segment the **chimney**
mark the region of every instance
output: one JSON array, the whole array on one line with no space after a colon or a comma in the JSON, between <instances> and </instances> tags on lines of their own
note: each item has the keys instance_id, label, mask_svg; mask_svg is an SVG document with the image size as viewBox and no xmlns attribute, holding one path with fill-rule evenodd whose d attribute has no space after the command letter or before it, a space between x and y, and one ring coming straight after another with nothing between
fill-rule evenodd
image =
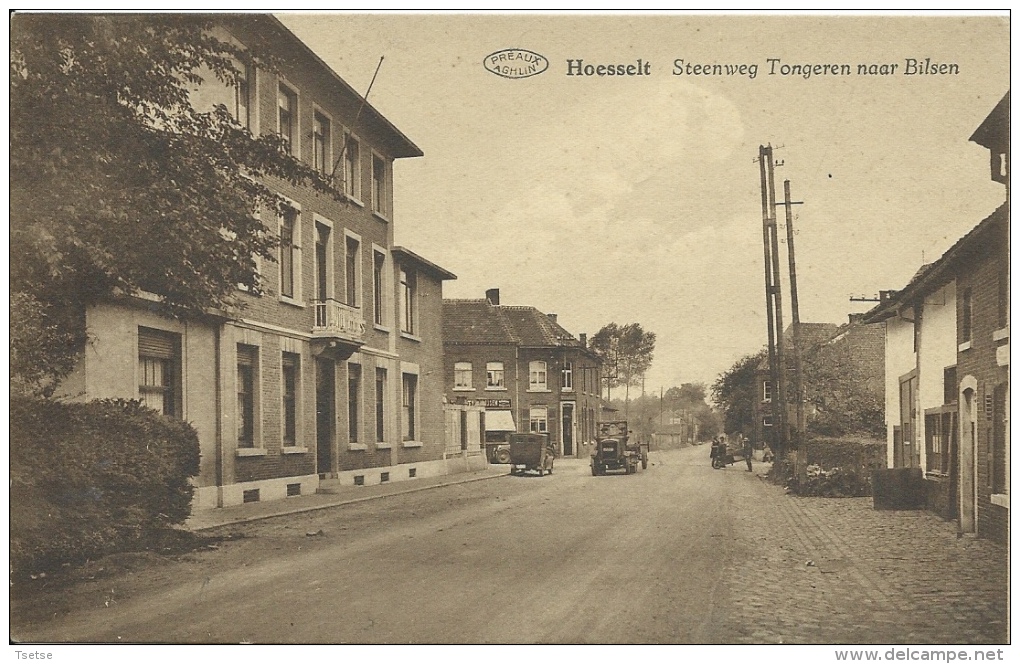
<instances>
[{"instance_id":1,"label":"chimney","mask_svg":"<svg viewBox=\"0 0 1020 664\"><path fill-rule=\"evenodd\" d=\"M557 323L557 314L555 313L548 313L547 316L553 323Z\"/></svg>"},{"instance_id":2,"label":"chimney","mask_svg":"<svg viewBox=\"0 0 1020 664\"><path fill-rule=\"evenodd\" d=\"M862 323L864 318L865 314L861 313L849 313L849 324L855 324Z\"/></svg>"},{"instance_id":3,"label":"chimney","mask_svg":"<svg viewBox=\"0 0 1020 664\"><path fill-rule=\"evenodd\" d=\"M485 291L485 297L489 304L496 306L500 305L499 288L492 288Z\"/></svg>"},{"instance_id":4,"label":"chimney","mask_svg":"<svg viewBox=\"0 0 1020 664\"><path fill-rule=\"evenodd\" d=\"M583 347L587 347L587 334L585 333L579 333L579 337L580 345Z\"/></svg>"}]
</instances>

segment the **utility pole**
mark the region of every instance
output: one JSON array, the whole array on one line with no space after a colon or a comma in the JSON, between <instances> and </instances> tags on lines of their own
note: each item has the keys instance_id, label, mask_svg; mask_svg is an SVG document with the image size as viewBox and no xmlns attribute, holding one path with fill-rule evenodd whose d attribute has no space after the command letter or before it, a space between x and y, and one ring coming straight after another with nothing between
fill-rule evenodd
<instances>
[{"instance_id":1,"label":"utility pole","mask_svg":"<svg viewBox=\"0 0 1020 664\"><path fill-rule=\"evenodd\" d=\"M799 309L795 260L792 205L802 203L791 201L790 180L784 180L784 204L786 217L787 250L789 262L791 309L794 352L794 387L796 398L796 410L797 422L793 437L793 441L796 452L796 460L795 467L798 478L803 482L806 478L806 449L804 445L806 425L804 406L804 389L802 371Z\"/></svg>"},{"instance_id":2,"label":"utility pole","mask_svg":"<svg viewBox=\"0 0 1020 664\"><path fill-rule=\"evenodd\" d=\"M773 293L769 227L772 208L769 201L768 192L766 154L771 152L771 148L760 146L758 160L760 169L763 228L764 276L768 330L768 355L770 374L770 378L773 388L777 387L778 379L776 372L774 317L772 302L772 291ZM770 446L776 454L780 454L779 439L775 434L776 429L774 420L772 429L769 433L762 425L762 432ZM755 394L757 399L757 391L761 386L755 385Z\"/></svg>"},{"instance_id":3,"label":"utility pole","mask_svg":"<svg viewBox=\"0 0 1020 664\"><path fill-rule=\"evenodd\" d=\"M778 243L778 226L775 214L776 203L772 146L759 146L759 157L762 187L763 229L767 306L769 313L769 349L770 371L773 381L773 422L776 454L784 453L789 439L785 377L786 370L784 349L780 262Z\"/></svg>"}]
</instances>

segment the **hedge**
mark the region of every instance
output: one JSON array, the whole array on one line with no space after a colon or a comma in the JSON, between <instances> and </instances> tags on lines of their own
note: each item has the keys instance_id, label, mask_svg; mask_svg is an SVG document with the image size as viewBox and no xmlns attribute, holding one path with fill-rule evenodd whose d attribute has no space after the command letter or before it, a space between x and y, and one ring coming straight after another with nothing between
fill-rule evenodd
<instances>
[{"instance_id":1,"label":"hedge","mask_svg":"<svg viewBox=\"0 0 1020 664\"><path fill-rule=\"evenodd\" d=\"M196 430L188 423L161 415L134 401L112 400L83 403L68 403L12 396L10 433L11 495L10 551L12 571L16 574L55 568L61 564L115 552L149 548L190 515L193 487L189 480L199 471L199 445Z\"/></svg>"},{"instance_id":2,"label":"hedge","mask_svg":"<svg viewBox=\"0 0 1020 664\"><path fill-rule=\"evenodd\" d=\"M852 437L814 437L805 442L805 448L808 464L806 481L801 484L795 473L792 453L785 459L774 464L772 474L774 480L784 483L791 492L803 496L848 497L872 495L871 479L873 470L886 467L886 441Z\"/></svg>"}]
</instances>

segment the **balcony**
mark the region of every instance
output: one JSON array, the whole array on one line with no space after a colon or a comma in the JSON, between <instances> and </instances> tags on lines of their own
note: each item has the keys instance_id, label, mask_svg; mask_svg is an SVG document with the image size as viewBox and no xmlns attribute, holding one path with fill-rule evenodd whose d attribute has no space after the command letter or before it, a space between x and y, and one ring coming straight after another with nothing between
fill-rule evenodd
<instances>
[{"instance_id":1,"label":"balcony","mask_svg":"<svg viewBox=\"0 0 1020 664\"><path fill-rule=\"evenodd\" d=\"M332 299L314 302L315 321L312 329L313 343L317 355L326 352L338 359L345 359L358 350L365 342L365 323L361 310Z\"/></svg>"}]
</instances>

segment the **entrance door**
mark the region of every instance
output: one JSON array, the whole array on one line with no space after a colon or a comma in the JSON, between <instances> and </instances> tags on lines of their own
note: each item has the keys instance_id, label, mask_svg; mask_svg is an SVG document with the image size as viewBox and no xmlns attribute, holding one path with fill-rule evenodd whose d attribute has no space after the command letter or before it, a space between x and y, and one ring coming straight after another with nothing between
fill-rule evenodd
<instances>
[{"instance_id":1,"label":"entrance door","mask_svg":"<svg viewBox=\"0 0 1020 664\"><path fill-rule=\"evenodd\" d=\"M961 406L960 423L960 531L970 533L976 532L976 397L974 389L967 387L962 393L960 402Z\"/></svg>"},{"instance_id":2,"label":"entrance door","mask_svg":"<svg viewBox=\"0 0 1020 664\"><path fill-rule=\"evenodd\" d=\"M915 467L919 465L920 450L916 438L917 426L916 393L918 381L916 375L900 379L899 405L902 447L895 456L902 467Z\"/></svg>"},{"instance_id":3,"label":"entrance door","mask_svg":"<svg viewBox=\"0 0 1020 664\"><path fill-rule=\"evenodd\" d=\"M574 403L561 403L562 422L563 457L574 456L574 443L573 439L574 419Z\"/></svg>"},{"instance_id":4,"label":"entrance door","mask_svg":"<svg viewBox=\"0 0 1020 664\"><path fill-rule=\"evenodd\" d=\"M318 358L315 365L316 369L316 429L317 451L317 474L326 475L332 472L333 460L333 442L335 438L334 428L335 416L335 370L334 363L329 359Z\"/></svg>"}]
</instances>

